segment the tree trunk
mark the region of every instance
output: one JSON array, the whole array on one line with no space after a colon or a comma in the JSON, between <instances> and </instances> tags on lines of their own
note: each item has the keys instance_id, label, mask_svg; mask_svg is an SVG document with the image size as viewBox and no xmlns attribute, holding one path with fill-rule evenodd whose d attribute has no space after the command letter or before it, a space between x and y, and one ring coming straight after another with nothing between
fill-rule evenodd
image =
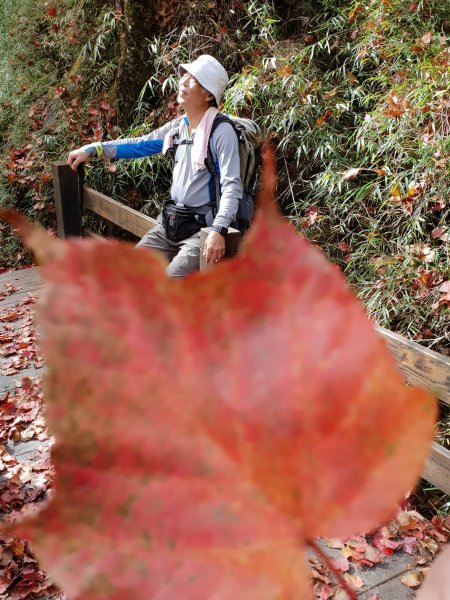
<instances>
[{"instance_id":1,"label":"tree trunk","mask_svg":"<svg viewBox=\"0 0 450 600\"><path fill-rule=\"evenodd\" d=\"M133 118L133 109L141 91L149 77L150 71L148 48L148 40L154 33L158 10L158 0L123 0L124 24L120 38L121 54L117 76L113 88L113 94L117 97L118 107L118 118L120 126L125 127L131 125Z\"/></svg>"}]
</instances>

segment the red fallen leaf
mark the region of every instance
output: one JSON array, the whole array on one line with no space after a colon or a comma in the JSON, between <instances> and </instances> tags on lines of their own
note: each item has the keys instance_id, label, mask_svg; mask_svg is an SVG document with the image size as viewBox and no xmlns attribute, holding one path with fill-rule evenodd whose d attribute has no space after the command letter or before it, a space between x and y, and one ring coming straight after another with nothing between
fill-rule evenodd
<instances>
[{"instance_id":1,"label":"red fallen leaf","mask_svg":"<svg viewBox=\"0 0 450 600\"><path fill-rule=\"evenodd\" d=\"M329 538L331 539L326 539L325 541L328 547L334 549L340 549L342 548L344 544L342 540L338 538Z\"/></svg>"},{"instance_id":2,"label":"red fallen leaf","mask_svg":"<svg viewBox=\"0 0 450 600\"><path fill-rule=\"evenodd\" d=\"M441 295L440 296L438 302L434 304L432 308L434 310L438 309L441 305L450 305L450 280L443 282L439 289Z\"/></svg>"},{"instance_id":3,"label":"red fallen leaf","mask_svg":"<svg viewBox=\"0 0 450 600\"><path fill-rule=\"evenodd\" d=\"M317 220L318 220L319 216L319 211L317 207L310 207L306 212L306 216L302 223L303 228L304 227L308 227L314 225Z\"/></svg>"},{"instance_id":4,"label":"red fallen leaf","mask_svg":"<svg viewBox=\"0 0 450 600\"><path fill-rule=\"evenodd\" d=\"M430 45L432 39L432 35L431 32L426 32L421 38L421 42L422 42L424 46L426 46Z\"/></svg>"},{"instance_id":5,"label":"red fallen leaf","mask_svg":"<svg viewBox=\"0 0 450 600\"><path fill-rule=\"evenodd\" d=\"M337 245L340 250L344 253L350 253L351 251L351 247L345 242L339 242Z\"/></svg>"},{"instance_id":6,"label":"red fallen leaf","mask_svg":"<svg viewBox=\"0 0 450 600\"><path fill-rule=\"evenodd\" d=\"M355 591L363 587L364 583L360 576L353 574L346 573L343 575L345 579Z\"/></svg>"},{"instance_id":7,"label":"red fallen leaf","mask_svg":"<svg viewBox=\"0 0 450 600\"><path fill-rule=\"evenodd\" d=\"M391 555L394 554L395 550L399 548L402 544L402 542L389 539L383 537L375 536L373 542L375 547L381 552L387 555Z\"/></svg>"},{"instance_id":8,"label":"red fallen leaf","mask_svg":"<svg viewBox=\"0 0 450 600\"><path fill-rule=\"evenodd\" d=\"M164 261L156 254L118 243L91 240L62 242L48 238L22 218L3 211L18 225L27 243L49 260L41 269L47 285L39 315L49 375L46 382L47 422L59 441L53 456L57 472L55 499L40 515L13 528L32 540L33 549L70 598L124 600L162 596L187 600L212 597L254 599L312 597L302 552L307 541L322 536L349 537L393 516L395 505L416 482L434 434L435 403L429 393L404 386L393 359L335 267L280 218L273 201L275 171L265 167L261 207L240 256L178 282L166 277ZM408 424L398 418L408 411Z\"/></svg>"},{"instance_id":9,"label":"red fallen leaf","mask_svg":"<svg viewBox=\"0 0 450 600\"><path fill-rule=\"evenodd\" d=\"M419 522L424 520L418 512L414 511L400 511L396 518L400 529L403 533L417 528L419 524ZM425 274L422 268L419 268L421 273Z\"/></svg>"},{"instance_id":10,"label":"red fallen leaf","mask_svg":"<svg viewBox=\"0 0 450 600\"><path fill-rule=\"evenodd\" d=\"M11 322L18 320L21 316L21 314L15 311L8 313L4 314L0 314L0 321Z\"/></svg>"},{"instance_id":11,"label":"red fallen leaf","mask_svg":"<svg viewBox=\"0 0 450 600\"><path fill-rule=\"evenodd\" d=\"M363 9L363 8L360 3L357 3L350 13L348 18L349 22L353 22L357 16L358 14L362 13Z\"/></svg>"},{"instance_id":12,"label":"red fallen leaf","mask_svg":"<svg viewBox=\"0 0 450 600\"><path fill-rule=\"evenodd\" d=\"M334 591L329 585L325 584L323 584L320 589L320 593L319 600L328 600L333 597L334 593Z\"/></svg>"},{"instance_id":13,"label":"red fallen leaf","mask_svg":"<svg viewBox=\"0 0 450 600\"><path fill-rule=\"evenodd\" d=\"M66 37L67 41L72 44L78 44L79 42L78 38L76 37L76 33L72 31L68 31L70 32L67 32Z\"/></svg>"},{"instance_id":14,"label":"red fallen leaf","mask_svg":"<svg viewBox=\"0 0 450 600\"><path fill-rule=\"evenodd\" d=\"M15 539L10 545L10 548L13 553L15 557L19 557L19 558L23 557L25 549L25 547L24 543L19 540Z\"/></svg>"},{"instance_id":15,"label":"red fallen leaf","mask_svg":"<svg viewBox=\"0 0 450 600\"><path fill-rule=\"evenodd\" d=\"M343 175L343 179L346 180L351 180L356 178L359 174L361 170L360 168L354 168L347 170Z\"/></svg>"},{"instance_id":16,"label":"red fallen leaf","mask_svg":"<svg viewBox=\"0 0 450 600\"><path fill-rule=\"evenodd\" d=\"M332 564L334 569L339 572L345 572L349 570L350 566L349 561L343 556L336 558L332 560Z\"/></svg>"},{"instance_id":17,"label":"red fallen leaf","mask_svg":"<svg viewBox=\"0 0 450 600\"><path fill-rule=\"evenodd\" d=\"M417 540L416 538L412 536L408 536L403 540L402 545L403 550L408 554L412 554L414 550L417 546Z\"/></svg>"},{"instance_id":18,"label":"red fallen leaf","mask_svg":"<svg viewBox=\"0 0 450 600\"><path fill-rule=\"evenodd\" d=\"M46 10L48 16L53 18L57 16L57 11L55 7L53 6L48 6Z\"/></svg>"},{"instance_id":19,"label":"red fallen leaf","mask_svg":"<svg viewBox=\"0 0 450 600\"><path fill-rule=\"evenodd\" d=\"M359 536L359 538L347 540L345 544L342 549L342 555L347 558L351 558L354 563L359 564L364 558L365 552L368 544L365 538Z\"/></svg>"},{"instance_id":20,"label":"red fallen leaf","mask_svg":"<svg viewBox=\"0 0 450 600\"><path fill-rule=\"evenodd\" d=\"M316 120L316 124L318 127L322 127L333 114L334 113L330 110L327 110L324 114Z\"/></svg>"},{"instance_id":21,"label":"red fallen leaf","mask_svg":"<svg viewBox=\"0 0 450 600\"><path fill-rule=\"evenodd\" d=\"M292 65L288 65L284 64L277 71L277 75L280 77L285 77L289 76L293 74L293 69Z\"/></svg>"},{"instance_id":22,"label":"red fallen leaf","mask_svg":"<svg viewBox=\"0 0 450 600\"><path fill-rule=\"evenodd\" d=\"M359 562L368 566L373 566L373 565L384 561L383 557L376 548L368 544L364 551L364 557Z\"/></svg>"},{"instance_id":23,"label":"red fallen leaf","mask_svg":"<svg viewBox=\"0 0 450 600\"><path fill-rule=\"evenodd\" d=\"M439 226L433 230L431 235L433 239L441 239L446 242L448 238L447 227Z\"/></svg>"},{"instance_id":24,"label":"red fallen leaf","mask_svg":"<svg viewBox=\"0 0 450 600\"><path fill-rule=\"evenodd\" d=\"M446 204L446 202L442 199L441 199L437 201L436 202L431 208L431 209L433 212L437 212L441 211L445 208Z\"/></svg>"},{"instance_id":25,"label":"red fallen leaf","mask_svg":"<svg viewBox=\"0 0 450 600\"><path fill-rule=\"evenodd\" d=\"M52 181L52 175L49 173L42 173L40 177L40 182L44 184Z\"/></svg>"}]
</instances>

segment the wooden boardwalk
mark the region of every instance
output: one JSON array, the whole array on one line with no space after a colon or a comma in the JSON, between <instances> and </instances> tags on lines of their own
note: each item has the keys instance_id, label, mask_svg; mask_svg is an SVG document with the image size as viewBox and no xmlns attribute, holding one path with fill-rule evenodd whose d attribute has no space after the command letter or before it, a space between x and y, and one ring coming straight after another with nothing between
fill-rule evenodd
<instances>
[{"instance_id":1,"label":"wooden boardwalk","mask_svg":"<svg viewBox=\"0 0 450 600\"><path fill-rule=\"evenodd\" d=\"M359 590L358 597L362 600L368 600L378 595L379 600L409 600L415 596L414 592L399 581L408 569L408 565L413 562L412 557L407 554L398 552L390 556L386 556L384 562L370 568L352 567L350 572L359 575L364 582L364 586ZM0 274L0 314L2 318L0 322L0 333L20 329L26 322L25 312L21 317L21 311L24 303L30 294L38 295L42 284L38 267ZM11 362L11 358L0 355L0 369L1 375L0 394L14 389L16 382L26 376L34 378L42 375L43 367L27 366L16 373L6 374L12 370L8 366ZM7 450L19 460L33 461L38 442L32 440L28 442L15 443L8 441ZM323 542L319 542L325 552L335 558L341 555L339 550L332 550Z\"/></svg>"}]
</instances>

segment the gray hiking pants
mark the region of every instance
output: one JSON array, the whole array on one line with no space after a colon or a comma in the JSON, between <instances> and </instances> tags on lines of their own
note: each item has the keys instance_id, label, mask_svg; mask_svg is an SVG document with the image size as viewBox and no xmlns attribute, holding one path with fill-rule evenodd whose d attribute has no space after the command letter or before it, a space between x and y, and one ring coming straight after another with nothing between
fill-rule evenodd
<instances>
[{"instance_id":1,"label":"gray hiking pants","mask_svg":"<svg viewBox=\"0 0 450 600\"><path fill-rule=\"evenodd\" d=\"M167 275L171 277L182 277L187 275L200 268L200 232L186 239L176 243L169 240L166 235L165 230L158 217L159 224L145 235L138 243L137 247L151 248L164 255L168 259L169 264L166 270Z\"/></svg>"}]
</instances>

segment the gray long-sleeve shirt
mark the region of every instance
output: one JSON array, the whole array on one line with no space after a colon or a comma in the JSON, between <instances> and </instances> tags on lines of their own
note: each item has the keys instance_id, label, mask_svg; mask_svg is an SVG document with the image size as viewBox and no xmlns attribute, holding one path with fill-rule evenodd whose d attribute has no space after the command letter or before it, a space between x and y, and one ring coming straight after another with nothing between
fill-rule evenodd
<instances>
[{"instance_id":1,"label":"gray long-sleeve shirt","mask_svg":"<svg viewBox=\"0 0 450 600\"><path fill-rule=\"evenodd\" d=\"M217 214L214 220L214 225L228 228L235 218L243 191L240 175L240 164L238 140L232 126L228 123L223 122L218 125L211 136L211 149L220 173L220 200ZM178 146L176 151L171 190L171 199L175 202L194 208L207 204L211 201L210 196L210 181L212 176L206 168L194 172L191 158L192 144L183 144ZM161 152L166 134L175 129L179 129L180 141L188 139L187 118L183 116L185 127L176 128L180 119L174 120L144 136L90 144L82 148L91 155L96 152L98 156L104 156L108 158L123 158L128 159L139 158Z\"/></svg>"}]
</instances>

